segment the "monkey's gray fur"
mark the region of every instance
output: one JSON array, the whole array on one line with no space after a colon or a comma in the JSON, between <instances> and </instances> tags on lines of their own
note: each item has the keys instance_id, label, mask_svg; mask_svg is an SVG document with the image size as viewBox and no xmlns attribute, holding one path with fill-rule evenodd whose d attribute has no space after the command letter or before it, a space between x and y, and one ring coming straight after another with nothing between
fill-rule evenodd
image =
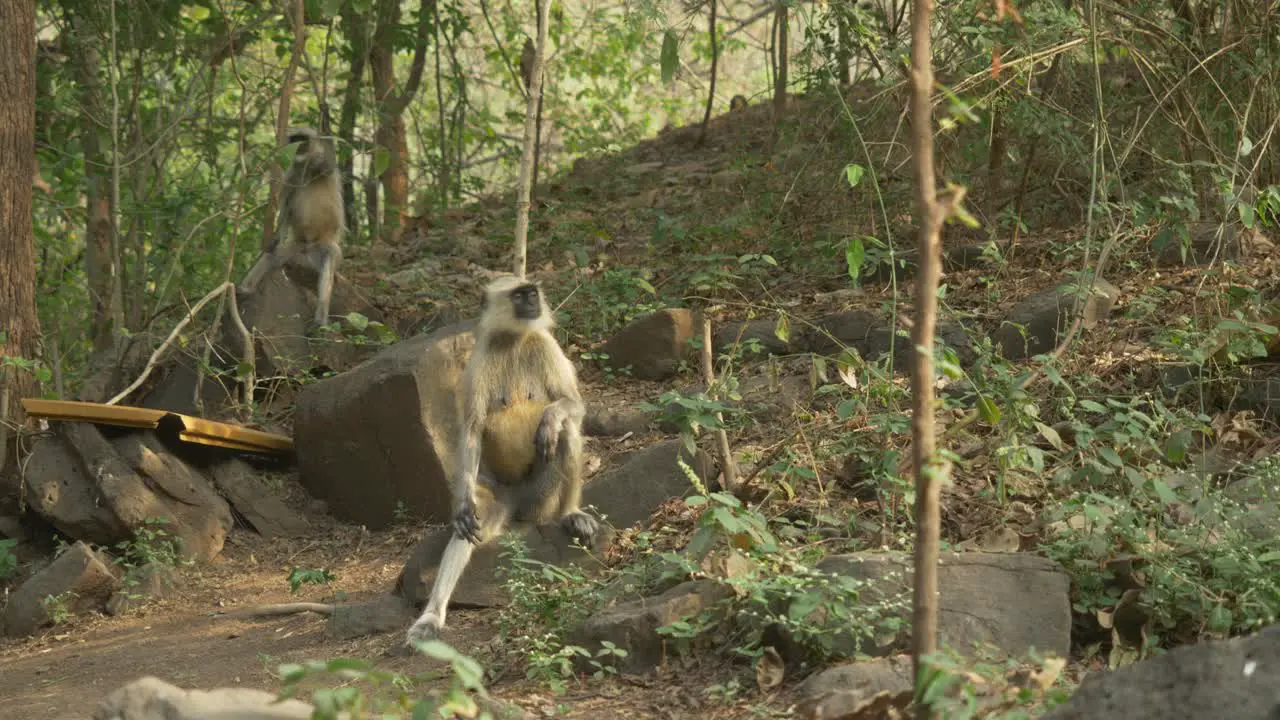
<instances>
[{"instance_id":1,"label":"monkey's gray fur","mask_svg":"<svg viewBox=\"0 0 1280 720\"><path fill-rule=\"evenodd\" d=\"M599 527L597 520L580 509L582 477L582 421L586 411L577 384L576 371L551 333L555 321L536 283L506 275L486 287L483 310L475 331L477 341L461 378L461 410L457 476L453 486L454 533L443 554L427 606L406 634L406 644L434 638L444 626L447 605L475 548L498 537L509 523L543 524L557 519L566 532L590 548Z\"/></svg>"},{"instance_id":2,"label":"monkey's gray fur","mask_svg":"<svg viewBox=\"0 0 1280 720\"><path fill-rule=\"evenodd\" d=\"M259 257L240 285L239 290L247 294L253 294L267 275L278 270L295 257L303 258L317 273L317 301L313 327L328 323L329 307L335 275L342 258L341 242L346 229L341 181L333 138L321 137L313 128L290 129L288 139L290 143L300 143L293 160L283 179L276 233L270 244Z\"/></svg>"}]
</instances>

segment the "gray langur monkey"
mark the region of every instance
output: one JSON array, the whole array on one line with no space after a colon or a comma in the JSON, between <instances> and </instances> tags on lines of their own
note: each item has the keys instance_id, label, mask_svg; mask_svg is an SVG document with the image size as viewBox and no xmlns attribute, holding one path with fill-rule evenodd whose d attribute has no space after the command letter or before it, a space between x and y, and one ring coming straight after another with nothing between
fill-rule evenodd
<instances>
[{"instance_id":1,"label":"gray langur monkey","mask_svg":"<svg viewBox=\"0 0 1280 720\"><path fill-rule=\"evenodd\" d=\"M577 384L576 371L551 332L555 320L536 283L508 275L492 282L486 287L481 315L475 330L475 346L463 372L460 387L461 414L456 476L453 487L454 533L444 551L428 603L406 635L406 645L434 638L444 626L447 606L475 547L496 539L510 523L541 524L557 519L565 532L590 549L600 525L595 518L580 509L582 478L582 422L586 411Z\"/></svg>"},{"instance_id":2,"label":"gray langur monkey","mask_svg":"<svg viewBox=\"0 0 1280 720\"><path fill-rule=\"evenodd\" d=\"M294 257L302 257L317 273L317 303L312 327L328 323L330 301L336 273L342 258L341 244L345 230L345 217L340 173L337 166L336 152L332 138L322 137L312 128L298 128L289 130L288 142L299 143L295 156L283 179L275 236L242 281L238 289L245 294L253 294L267 275L278 270Z\"/></svg>"},{"instance_id":3,"label":"gray langur monkey","mask_svg":"<svg viewBox=\"0 0 1280 720\"><path fill-rule=\"evenodd\" d=\"M741 110L747 108L748 102L745 96L739 94L733 96L730 101L730 111L732 112Z\"/></svg>"}]
</instances>

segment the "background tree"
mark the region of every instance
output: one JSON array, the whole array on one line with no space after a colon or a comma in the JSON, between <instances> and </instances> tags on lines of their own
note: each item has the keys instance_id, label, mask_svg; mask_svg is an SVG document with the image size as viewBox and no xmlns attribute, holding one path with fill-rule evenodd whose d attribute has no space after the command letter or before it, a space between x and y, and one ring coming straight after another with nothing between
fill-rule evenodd
<instances>
[{"instance_id":1,"label":"background tree","mask_svg":"<svg viewBox=\"0 0 1280 720\"><path fill-rule=\"evenodd\" d=\"M6 159L0 163L0 472L4 472L13 454L9 452L13 429L26 423L20 399L37 394L38 384L33 370L38 357L40 330L36 309L35 281L36 269L32 229L32 212L35 134L36 55L34 0L12 0L0 4L0 129L0 156Z\"/></svg>"}]
</instances>

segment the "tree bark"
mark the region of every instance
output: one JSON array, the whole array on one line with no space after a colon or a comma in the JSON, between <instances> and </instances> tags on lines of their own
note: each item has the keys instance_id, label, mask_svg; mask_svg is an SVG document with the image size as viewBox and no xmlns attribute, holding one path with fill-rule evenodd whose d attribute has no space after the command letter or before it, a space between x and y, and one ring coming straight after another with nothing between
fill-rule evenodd
<instances>
[{"instance_id":1,"label":"tree bark","mask_svg":"<svg viewBox=\"0 0 1280 720\"><path fill-rule=\"evenodd\" d=\"M776 72L774 104L775 112L775 119L779 124L785 115L787 99L787 92L789 69L789 34L788 9L785 0L778 0L776 12L776 27L777 37L775 45L776 51Z\"/></svg>"},{"instance_id":2,"label":"tree bark","mask_svg":"<svg viewBox=\"0 0 1280 720\"><path fill-rule=\"evenodd\" d=\"M912 424L912 450L916 489L915 509L916 523L913 624L913 667L917 685L922 680L927 656L936 651L938 600L937 573L940 528L939 497L943 471L935 457L933 371L932 359L940 265L940 231L945 215L937 196L930 97L933 86L930 27L932 0L915 0L912 10L911 69L911 96L910 100L912 147L916 173L916 220L918 227L918 269L911 351L915 353L911 377L913 405ZM929 708L921 705L918 718L929 717Z\"/></svg>"},{"instance_id":3,"label":"tree bark","mask_svg":"<svg viewBox=\"0 0 1280 720\"><path fill-rule=\"evenodd\" d=\"M698 145L702 145L706 139L709 123L713 108L715 93L719 55L717 32L717 14L718 0L710 0L708 30L712 57L711 58L709 87L706 105L698 139Z\"/></svg>"},{"instance_id":4,"label":"tree bark","mask_svg":"<svg viewBox=\"0 0 1280 720\"><path fill-rule=\"evenodd\" d=\"M4 361L0 366L0 473L13 460L13 454L8 452L11 426L25 424L26 418L20 404L20 398L37 394L38 382L30 372L14 366L10 359L34 361L37 357L40 332L35 299L35 258L32 217L35 127L35 0L4 0L0 5L0 156L5 159L0 164L0 356Z\"/></svg>"},{"instance_id":5,"label":"tree bark","mask_svg":"<svg viewBox=\"0 0 1280 720\"><path fill-rule=\"evenodd\" d=\"M392 243L398 242L402 234L406 217L410 209L408 186L408 144L403 113L418 91L425 63L425 53L434 0L421 0L414 51L409 75L402 90L397 95L394 69L395 29L400 20L400 0L378 0L377 24L371 45L369 61L378 109L378 125L374 140L388 152L389 163L380 177L383 191L383 220L380 232L383 239Z\"/></svg>"},{"instance_id":6,"label":"tree bark","mask_svg":"<svg viewBox=\"0 0 1280 720\"><path fill-rule=\"evenodd\" d=\"M114 345L116 330L124 325L119 268L115 267L113 249L116 230L111 199L109 162L103 152L100 135L100 124L105 114L101 80L97 72L102 65L101 54L82 14L66 8L70 30L67 37L80 101L80 132L85 164L86 223L85 238L85 266L87 286L92 313L90 319L90 336L94 352L106 351Z\"/></svg>"},{"instance_id":7,"label":"tree bark","mask_svg":"<svg viewBox=\"0 0 1280 720\"><path fill-rule=\"evenodd\" d=\"M355 126L361 107L360 96L369 54L368 23L361 13L356 12L350 1L343 6L342 22L351 46L350 73L343 96L337 135L345 142L339 144L339 158L342 180L344 204L348 232L354 234L358 232L359 220L355 199L354 170Z\"/></svg>"},{"instance_id":8,"label":"tree bark","mask_svg":"<svg viewBox=\"0 0 1280 720\"><path fill-rule=\"evenodd\" d=\"M283 146L287 142L290 119L291 102L297 69L300 64L305 48L307 30L305 22L305 10L303 0L293 0L286 19L292 27L294 34L294 42L289 60L282 82L276 120L276 139L277 147ZM270 164L271 177L269 195L264 217L262 246L264 250L270 246L276 233L275 225L284 171L275 161Z\"/></svg>"}]
</instances>

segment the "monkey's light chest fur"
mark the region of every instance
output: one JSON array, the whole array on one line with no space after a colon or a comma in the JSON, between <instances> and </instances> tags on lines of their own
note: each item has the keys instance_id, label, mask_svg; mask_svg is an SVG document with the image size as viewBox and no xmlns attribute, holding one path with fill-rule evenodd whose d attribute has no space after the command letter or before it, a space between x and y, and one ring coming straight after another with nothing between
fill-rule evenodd
<instances>
[{"instance_id":1,"label":"monkey's light chest fur","mask_svg":"<svg viewBox=\"0 0 1280 720\"><path fill-rule=\"evenodd\" d=\"M298 189L297 201L293 205L293 227L303 236L294 238L294 242L320 242L334 237L341 231L344 221L342 206L326 201L336 192L333 186L338 184L337 174L331 174L322 181L314 182Z\"/></svg>"}]
</instances>

